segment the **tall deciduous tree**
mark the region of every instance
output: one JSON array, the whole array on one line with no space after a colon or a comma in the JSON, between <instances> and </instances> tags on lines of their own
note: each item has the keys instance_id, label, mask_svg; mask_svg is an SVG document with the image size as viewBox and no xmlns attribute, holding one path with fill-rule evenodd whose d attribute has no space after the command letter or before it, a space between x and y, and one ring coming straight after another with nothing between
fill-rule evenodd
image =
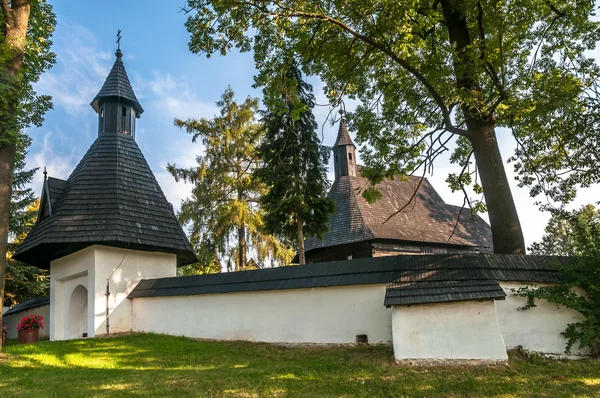
<instances>
[{"instance_id":1,"label":"tall deciduous tree","mask_svg":"<svg viewBox=\"0 0 600 398\"><path fill-rule=\"evenodd\" d=\"M7 262L6 257L8 248L9 226L14 167L19 133L29 125L41 125L45 112L51 107L50 96L38 96L32 88L32 83L36 82L44 71L53 65L56 56L50 51L51 42L50 38L54 30L55 18L51 6L43 0L0 0L0 151L0 328L2 324L2 312Z\"/></svg>"},{"instance_id":2,"label":"tall deciduous tree","mask_svg":"<svg viewBox=\"0 0 600 398\"><path fill-rule=\"evenodd\" d=\"M256 146L264 132L261 125L254 119L258 108L258 99L248 97L241 105L235 101L233 89L227 88L217 104L221 109L220 114L212 119L190 119L186 121L176 119L174 124L192 134L193 143L199 139L205 148L205 155L197 157L198 166L186 169L169 165L168 170L177 181L181 180L195 184L190 198L183 201L179 218L181 223L189 225L190 239L199 253L210 253L205 258L212 257L215 252L228 258L234 257L235 270L246 270L249 262L247 257L250 247L258 258L258 262L262 263L270 257L284 262L290 259L290 251L282 246L273 236L263 233L263 222L258 203L263 187L252 175L258 164ZM236 245L230 245L231 240L235 241Z\"/></svg>"},{"instance_id":3,"label":"tall deciduous tree","mask_svg":"<svg viewBox=\"0 0 600 398\"><path fill-rule=\"evenodd\" d=\"M263 81L274 63L284 55L296 54L301 60L304 72L320 76L326 82L326 93L334 104L346 96L360 100L361 105L348 117L360 142L368 142L373 150L363 152L363 159L370 168L365 174L374 182L390 176L429 169L436 157L447 149L451 139L459 143L451 159L463 169L449 178L452 187L464 190L470 183L477 194L483 190L492 229L494 248L497 253L524 253L524 239L498 145L495 128L504 126L519 144L514 157L521 185L531 186L533 195L544 191L553 199L564 201L572 199L575 187L600 181L598 140L594 137L600 126L600 101L596 95L600 69L585 53L597 44L600 33L598 22L593 21L594 2L578 0L552 1L540 0L349 0L344 2L328 0L292 0L270 1L238 0L188 0L188 18L186 26L191 35L190 48L194 53L225 54L235 47L242 51L254 50L259 84ZM473 156L477 167L468 167Z\"/></svg>"},{"instance_id":4,"label":"tall deciduous tree","mask_svg":"<svg viewBox=\"0 0 600 398\"><path fill-rule=\"evenodd\" d=\"M585 252L581 242L594 242L593 235L600 234L600 211L596 210L593 204L589 204L576 211L572 212L556 212L550 219L545 229L545 233L540 242L535 242L530 246L528 250L530 254L543 255L580 256Z\"/></svg>"},{"instance_id":5,"label":"tall deciduous tree","mask_svg":"<svg viewBox=\"0 0 600 398\"><path fill-rule=\"evenodd\" d=\"M304 240L309 236L321 236L328 231L329 214L335 210L335 203L326 196L329 187L326 164L329 158L329 149L321 145L316 133L317 125L312 110L315 105L315 100L311 86L302 79L302 74L295 62L290 65L282 65L280 72L276 70L264 91L264 102L267 107L264 117L266 132L259 149L262 166L256 170L256 176L267 186L267 192L261 197L260 202L265 212L265 229L272 234L282 234L290 240L296 240L300 265L305 263Z\"/></svg>"}]
</instances>

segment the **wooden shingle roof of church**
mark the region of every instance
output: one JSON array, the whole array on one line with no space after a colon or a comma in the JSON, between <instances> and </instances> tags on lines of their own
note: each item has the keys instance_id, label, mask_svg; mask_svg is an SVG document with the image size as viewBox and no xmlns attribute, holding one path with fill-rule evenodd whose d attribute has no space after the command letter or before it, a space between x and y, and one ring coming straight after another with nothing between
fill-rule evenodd
<instances>
[{"instance_id":1,"label":"wooden shingle roof of church","mask_svg":"<svg viewBox=\"0 0 600 398\"><path fill-rule=\"evenodd\" d=\"M99 244L139 250L167 252L176 254L179 266L197 261L194 252L173 211L132 135L120 133L103 133L94 142L66 182L49 178L51 213L40 219L17 249L12 258L47 269L50 261L94 244Z\"/></svg>"},{"instance_id":2,"label":"wooden shingle roof of church","mask_svg":"<svg viewBox=\"0 0 600 398\"><path fill-rule=\"evenodd\" d=\"M130 82L122 60L122 52L117 50L116 55L116 59L114 64L101 89L91 103L91 105L97 113L99 110L99 103L101 99L116 98L129 102L134 108L138 115L141 115L144 111L135 94Z\"/></svg>"},{"instance_id":3,"label":"wooden shingle roof of church","mask_svg":"<svg viewBox=\"0 0 600 398\"><path fill-rule=\"evenodd\" d=\"M328 195L336 204L336 212L330 215L329 232L325 234L323 240L308 238L305 243L305 251L365 241L380 240L390 240L436 244L479 247L481 252L491 252L493 248L491 230L488 224L479 216L472 218L468 208L461 211L459 206L446 204L426 178L421 181L420 177L409 176L408 180L388 179L377 185L381 192L381 198L371 205L362 196L362 191L370 186L368 180L359 176L342 176L333 183ZM387 219L411 201L399 214ZM418 187L417 195L413 194Z\"/></svg>"}]
</instances>

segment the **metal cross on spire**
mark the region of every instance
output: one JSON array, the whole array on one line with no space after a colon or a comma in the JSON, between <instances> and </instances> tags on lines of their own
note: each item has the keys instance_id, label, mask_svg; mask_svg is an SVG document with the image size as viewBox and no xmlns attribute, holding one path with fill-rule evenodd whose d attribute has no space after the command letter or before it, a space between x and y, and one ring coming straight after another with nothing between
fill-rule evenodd
<instances>
[{"instance_id":1,"label":"metal cross on spire","mask_svg":"<svg viewBox=\"0 0 600 398\"><path fill-rule=\"evenodd\" d=\"M118 50L120 50L121 33L121 31L122 30L118 29L117 37L117 41L116 42L118 46Z\"/></svg>"}]
</instances>

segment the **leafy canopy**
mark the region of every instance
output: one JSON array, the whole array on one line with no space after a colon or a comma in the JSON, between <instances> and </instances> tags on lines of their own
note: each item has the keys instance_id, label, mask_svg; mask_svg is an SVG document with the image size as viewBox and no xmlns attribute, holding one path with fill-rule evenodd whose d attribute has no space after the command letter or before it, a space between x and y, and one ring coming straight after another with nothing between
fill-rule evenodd
<instances>
[{"instance_id":1,"label":"leafy canopy","mask_svg":"<svg viewBox=\"0 0 600 398\"><path fill-rule=\"evenodd\" d=\"M17 142L22 137L21 132L32 125L41 126L45 113L52 108L51 97L47 95L40 95L33 89L33 85L38 82L43 72L52 67L56 61L56 55L51 50L52 43L51 39L56 23L56 17L50 4L43 0L30 1L30 15L28 23L23 59L23 65L18 76L13 80L0 77L0 145ZM0 29L0 65L5 65L9 62L12 55L10 46L6 39L4 29ZM4 14L0 11L0 23L4 24Z\"/></svg>"},{"instance_id":2,"label":"leafy canopy","mask_svg":"<svg viewBox=\"0 0 600 398\"><path fill-rule=\"evenodd\" d=\"M539 255L552 255L575 256L583 255L586 249L580 245L591 241L593 237L589 236L582 239L582 232L588 235L598 232L594 229L599 225L600 219L600 212L595 209L594 205L588 204L577 211L572 213L556 212L553 214L545 228L545 233L540 242L534 242L528 250L530 254Z\"/></svg>"},{"instance_id":3,"label":"leafy canopy","mask_svg":"<svg viewBox=\"0 0 600 398\"><path fill-rule=\"evenodd\" d=\"M599 99L596 94L600 69L587 52L594 48L600 36L599 22L595 20L595 4L590 0L410 0L284 0L280 1L232 0L188 0L186 27L191 34L190 49L196 53L224 55L234 48L244 51L253 50L258 71L257 84L265 84L274 65L284 56L298 55L305 73L319 76L326 84L326 94L334 105L347 96L361 102L349 119L360 143L369 143L371 149L363 150L363 159L372 170L368 177L376 183L386 176L412 173L420 168L430 170L433 161L456 137L460 137L451 160L464 168L448 178L451 187L458 190L470 185L478 196L482 189L473 176L475 169L465 170L472 153L467 137L472 139L474 126L505 127L517 141L518 148L512 158L521 185L530 187L532 195L544 193L552 200L566 203L573 199L578 185L586 186L600 181L597 132L600 127Z\"/></svg>"}]
</instances>

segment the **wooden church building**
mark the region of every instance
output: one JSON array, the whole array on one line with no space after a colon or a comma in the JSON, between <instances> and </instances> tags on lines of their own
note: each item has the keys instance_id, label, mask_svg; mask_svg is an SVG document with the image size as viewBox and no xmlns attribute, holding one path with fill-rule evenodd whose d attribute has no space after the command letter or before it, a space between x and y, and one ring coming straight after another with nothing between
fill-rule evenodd
<instances>
[{"instance_id":1,"label":"wooden church building","mask_svg":"<svg viewBox=\"0 0 600 398\"><path fill-rule=\"evenodd\" d=\"M167 200L135 140L135 122L144 112L132 88L122 61L122 51L116 51L116 60L103 86L91 103L98 116L98 136L67 180L49 177L44 179L39 216L35 225L13 256L17 260L50 270L50 340L59 340L94 336L100 334L131 330L131 302L125 298L141 279L176 276L176 267L197 261L193 251Z\"/></svg>"},{"instance_id":2,"label":"wooden church building","mask_svg":"<svg viewBox=\"0 0 600 398\"><path fill-rule=\"evenodd\" d=\"M337 138L333 147L335 179L328 195L336 204L336 212L330 215L329 231L322 240L310 238L305 242L306 260L309 263L406 254L483 253L493 253L491 228L480 216L471 217L468 210L463 210L458 206L446 204L426 178L410 176L407 181L398 179L387 179L378 185L382 195L377 202L370 204L362 197L361 191L370 186L368 180L360 175L361 166L357 164L356 149L342 116L339 127ZM403 207L401 212L394 214Z\"/></svg>"}]
</instances>

